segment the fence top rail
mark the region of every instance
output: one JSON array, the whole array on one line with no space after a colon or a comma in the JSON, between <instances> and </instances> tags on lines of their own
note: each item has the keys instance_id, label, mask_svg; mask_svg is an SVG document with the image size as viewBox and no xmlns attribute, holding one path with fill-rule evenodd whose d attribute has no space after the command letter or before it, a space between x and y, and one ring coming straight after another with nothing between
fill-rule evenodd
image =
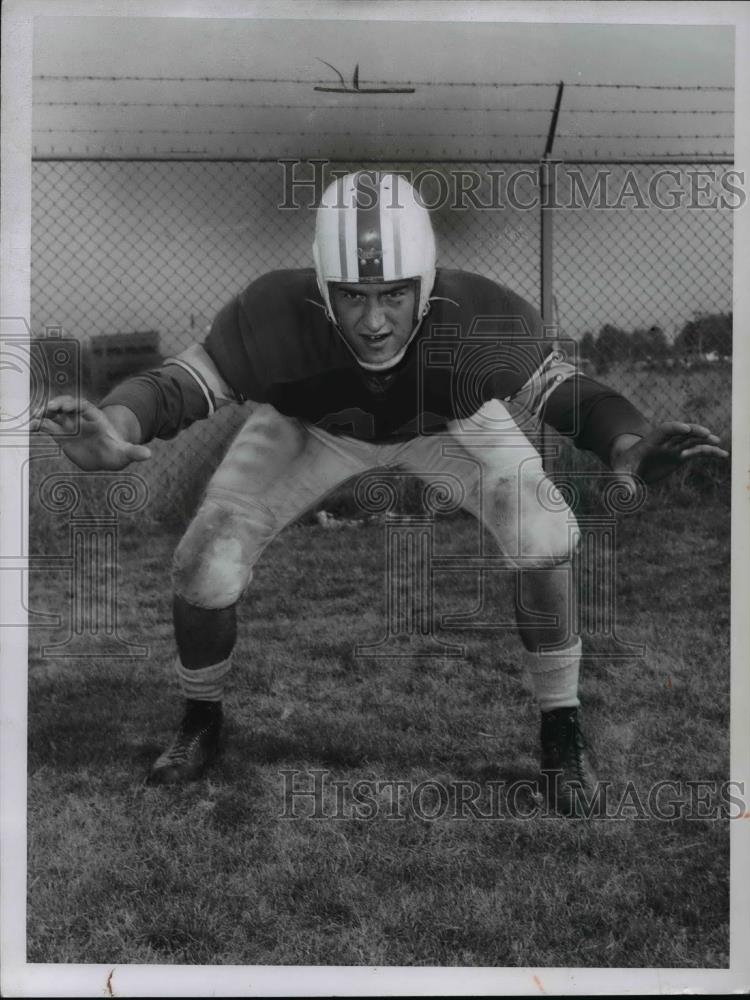
<instances>
[{"instance_id":1,"label":"fence top rail","mask_svg":"<svg viewBox=\"0 0 750 1000\"><path fill-rule=\"evenodd\" d=\"M286 158L280 157L206 156L199 154L148 156L132 156L48 155L42 154L31 157L32 163L43 162L142 162L265 163L278 163ZM683 165L687 164L704 165L734 165L734 158L718 157L711 158L685 156L645 158L560 158L552 156L548 162L561 164L586 165L631 165L662 164ZM460 163L538 165L542 158L516 158L444 157L437 159L406 157L375 158L371 157L351 157L346 159L330 159L326 161L330 164L360 162L381 164L402 163L456 164Z\"/></svg>"}]
</instances>

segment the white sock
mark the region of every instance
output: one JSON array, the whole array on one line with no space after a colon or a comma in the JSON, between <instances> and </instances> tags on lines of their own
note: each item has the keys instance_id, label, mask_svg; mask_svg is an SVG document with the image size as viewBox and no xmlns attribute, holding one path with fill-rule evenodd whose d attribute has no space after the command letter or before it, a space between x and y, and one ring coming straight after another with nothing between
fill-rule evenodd
<instances>
[{"instance_id":1,"label":"white sock","mask_svg":"<svg viewBox=\"0 0 750 1000\"><path fill-rule=\"evenodd\" d=\"M231 668L231 659L229 658L216 664L197 669L189 669L183 666L178 656L175 661L175 668L183 694L190 699L208 701L220 701L223 695L225 679Z\"/></svg>"},{"instance_id":2,"label":"white sock","mask_svg":"<svg viewBox=\"0 0 750 1000\"><path fill-rule=\"evenodd\" d=\"M573 645L564 650L552 652L531 652L524 649L524 666L531 688L540 708L544 712L559 708L579 706L578 691L579 674L582 645L579 637Z\"/></svg>"}]
</instances>

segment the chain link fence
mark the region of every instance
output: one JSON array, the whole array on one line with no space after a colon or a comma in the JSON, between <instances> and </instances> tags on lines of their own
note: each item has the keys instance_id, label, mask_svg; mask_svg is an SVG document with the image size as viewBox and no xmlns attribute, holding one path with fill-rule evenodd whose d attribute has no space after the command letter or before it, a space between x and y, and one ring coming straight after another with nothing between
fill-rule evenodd
<instances>
[{"instance_id":1,"label":"chain link fence","mask_svg":"<svg viewBox=\"0 0 750 1000\"><path fill-rule=\"evenodd\" d=\"M133 370L202 340L216 311L257 276L274 268L311 267L314 191L308 183L290 187L290 166L272 162L51 160L34 162L32 212L32 330L39 337L51 326L78 340L88 364L88 390L95 398L131 361ZM587 371L625 393L652 420L690 417L727 434L731 417L732 210L737 202L728 165L557 164L554 212L554 292L560 336L578 341L580 362ZM382 165L410 174L432 211L442 266L477 271L510 287L538 307L540 298L540 209L535 164L392 164ZM199 491L244 413L230 408L168 443L156 443L156 461L141 467L157 496L194 503L194 491L185 487L187 473ZM291 176L297 181L313 178L308 168ZM355 169L362 164L336 163L335 170ZM117 361L102 361L108 343Z\"/></svg>"},{"instance_id":2,"label":"chain link fence","mask_svg":"<svg viewBox=\"0 0 750 1000\"><path fill-rule=\"evenodd\" d=\"M696 164L677 168L643 164L609 167L566 165L561 171L556 200L565 207L556 211L554 249L555 289L561 334L578 341L581 365L593 375L625 393L652 421L687 418L706 423L725 435L731 427L732 258L733 222L727 187L732 181L728 169ZM594 192L598 183L602 192L588 209L580 205L579 191Z\"/></svg>"}]
</instances>

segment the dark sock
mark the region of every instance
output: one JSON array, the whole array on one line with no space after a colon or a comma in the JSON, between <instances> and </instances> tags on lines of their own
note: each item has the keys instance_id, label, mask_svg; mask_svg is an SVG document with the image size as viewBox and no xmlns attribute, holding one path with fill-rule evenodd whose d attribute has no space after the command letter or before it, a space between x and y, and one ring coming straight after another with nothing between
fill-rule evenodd
<instances>
[{"instance_id":1,"label":"dark sock","mask_svg":"<svg viewBox=\"0 0 750 1000\"><path fill-rule=\"evenodd\" d=\"M220 663L228 659L236 642L236 605L220 609L204 609L190 604L176 594L173 603L173 616L175 635L180 661L186 669L200 669Z\"/></svg>"}]
</instances>

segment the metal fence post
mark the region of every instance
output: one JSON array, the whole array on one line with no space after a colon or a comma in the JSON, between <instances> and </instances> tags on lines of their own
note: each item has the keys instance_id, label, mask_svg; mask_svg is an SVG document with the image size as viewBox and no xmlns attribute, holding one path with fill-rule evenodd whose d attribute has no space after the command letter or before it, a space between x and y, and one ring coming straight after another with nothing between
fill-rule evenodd
<instances>
[{"instance_id":1,"label":"metal fence post","mask_svg":"<svg viewBox=\"0 0 750 1000\"><path fill-rule=\"evenodd\" d=\"M542 323L545 337L549 336L550 329L556 339L553 281L553 247L554 233L553 212L556 196L554 166L551 162L551 156L563 94L564 84L560 82L553 111L544 152L539 167L540 209L540 296ZM543 461L546 453L546 437L544 421L540 427L540 449Z\"/></svg>"}]
</instances>

